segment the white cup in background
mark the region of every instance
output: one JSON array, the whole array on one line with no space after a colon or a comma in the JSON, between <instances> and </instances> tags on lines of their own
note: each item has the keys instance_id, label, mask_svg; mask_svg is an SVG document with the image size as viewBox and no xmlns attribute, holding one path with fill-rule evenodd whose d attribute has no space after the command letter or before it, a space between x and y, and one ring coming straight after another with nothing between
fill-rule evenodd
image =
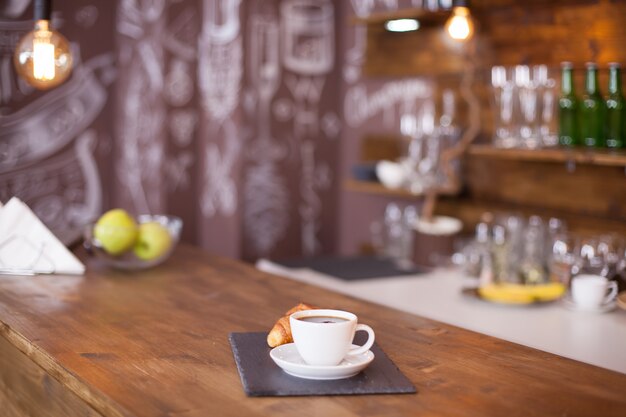
<instances>
[{"instance_id":1,"label":"white cup in background","mask_svg":"<svg viewBox=\"0 0 626 417\"><path fill-rule=\"evenodd\" d=\"M338 310L317 309L295 312L290 317L290 325L296 349L305 362L310 365L323 366L336 366L347 356L355 356L367 352L373 344L375 337L374 332L369 326L357 323L357 316L349 312ZM351 348L355 332L360 330L366 331L369 336L367 341L363 346L356 348Z\"/></svg>"},{"instance_id":2,"label":"white cup in background","mask_svg":"<svg viewBox=\"0 0 626 417\"><path fill-rule=\"evenodd\" d=\"M578 275L572 280L571 287L572 299L579 307L591 309L597 308L614 300L618 292L617 283L614 281L610 281L604 277L597 275Z\"/></svg>"}]
</instances>

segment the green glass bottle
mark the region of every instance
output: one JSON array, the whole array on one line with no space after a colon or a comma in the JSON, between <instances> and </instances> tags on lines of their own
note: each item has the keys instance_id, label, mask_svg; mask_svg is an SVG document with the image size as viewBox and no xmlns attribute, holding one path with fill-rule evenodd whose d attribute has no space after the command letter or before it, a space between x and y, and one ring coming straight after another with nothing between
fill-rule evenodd
<instances>
[{"instance_id":1,"label":"green glass bottle","mask_svg":"<svg viewBox=\"0 0 626 417\"><path fill-rule=\"evenodd\" d=\"M579 144L578 110L579 104L578 100L575 94L573 76L573 65L569 62L563 62L561 65L562 69L561 90L561 94L559 98L559 143L564 146L571 146Z\"/></svg>"},{"instance_id":2,"label":"green glass bottle","mask_svg":"<svg viewBox=\"0 0 626 417\"><path fill-rule=\"evenodd\" d=\"M585 93L582 99L580 115L581 129L581 134L583 145L590 147L603 147L605 144L604 131L605 103L600 92L598 82L598 71L595 63L586 63L587 70L585 84Z\"/></svg>"},{"instance_id":3,"label":"green glass bottle","mask_svg":"<svg viewBox=\"0 0 626 417\"><path fill-rule=\"evenodd\" d=\"M606 145L610 148L619 148L623 147L626 141L626 103L622 94L620 65L616 63L609 63L609 83L608 96L606 102L607 113L606 124Z\"/></svg>"}]
</instances>

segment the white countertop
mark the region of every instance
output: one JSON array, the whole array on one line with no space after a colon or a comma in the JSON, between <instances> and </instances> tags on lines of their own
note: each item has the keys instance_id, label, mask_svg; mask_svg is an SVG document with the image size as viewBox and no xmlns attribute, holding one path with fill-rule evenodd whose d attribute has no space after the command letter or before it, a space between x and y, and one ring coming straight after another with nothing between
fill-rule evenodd
<instances>
[{"instance_id":1,"label":"white countertop","mask_svg":"<svg viewBox=\"0 0 626 417\"><path fill-rule=\"evenodd\" d=\"M602 314L577 312L566 309L561 302L532 306L505 306L486 302L462 294L461 289L476 281L466 279L458 269L439 269L427 274L352 281L344 281L312 270L287 268L265 260L256 263L259 269L407 312L573 359L626 374L626 311L617 308L610 312Z\"/></svg>"}]
</instances>

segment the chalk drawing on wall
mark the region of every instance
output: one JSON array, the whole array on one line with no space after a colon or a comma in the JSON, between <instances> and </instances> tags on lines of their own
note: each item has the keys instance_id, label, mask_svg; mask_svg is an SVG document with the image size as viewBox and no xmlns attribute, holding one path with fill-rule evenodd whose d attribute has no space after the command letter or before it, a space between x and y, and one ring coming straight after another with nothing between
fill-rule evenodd
<instances>
[{"instance_id":1,"label":"chalk drawing on wall","mask_svg":"<svg viewBox=\"0 0 626 417\"><path fill-rule=\"evenodd\" d=\"M50 91L12 114L3 116L0 120L0 172L25 164L41 160L54 154L67 145L90 125L101 111L107 98L106 84L98 78L97 72L105 70L114 64L111 54L105 54L75 67L73 77L60 87Z\"/></svg>"},{"instance_id":2,"label":"chalk drawing on wall","mask_svg":"<svg viewBox=\"0 0 626 417\"><path fill-rule=\"evenodd\" d=\"M203 5L203 36L210 38L216 43L223 44L228 44L235 40L240 35L240 24L239 11L241 0L204 0Z\"/></svg>"},{"instance_id":3,"label":"chalk drawing on wall","mask_svg":"<svg viewBox=\"0 0 626 417\"><path fill-rule=\"evenodd\" d=\"M307 139L303 141L300 149L302 166L301 187L301 194L302 202L299 207L299 213L301 217L302 233L302 248L305 256L311 256L319 253L321 246L318 235L321 226L319 218L322 208L322 203L319 191L328 189L332 181L332 176L331 171L327 164L318 164L315 157L315 141Z\"/></svg>"},{"instance_id":4,"label":"chalk drawing on wall","mask_svg":"<svg viewBox=\"0 0 626 417\"><path fill-rule=\"evenodd\" d=\"M170 146L163 160L164 179L166 190L170 193L187 189L191 186L191 170L197 159L194 152L188 149L192 144L198 123L199 115L193 99L196 89L196 78L193 76L197 62L197 49L196 42L200 28L199 20L196 15L195 6L191 5L179 11L168 13L168 27L160 40L171 56L164 82L164 99L170 107L166 109L170 136L174 146Z\"/></svg>"},{"instance_id":5,"label":"chalk drawing on wall","mask_svg":"<svg viewBox=\"0 0 626 417\"><path fill-rule=\"evenodd\" d=\"M297 139L307 136L314 136L318 134L319 126L319 104L326 80L325 76L310 77L308 76L299 76L295 74L285 74L285 83L292 96L294 101L293 105L294 109L292 114L293 124L294 138Z\"/></svg>"},{"instance_id":6,"label":"chalk drawing on wall","mask_svg":"<svg viewBox=\"0 0 626 417\"><path fill-rule=\"evenodd\" d=\"M345 56L343 72L343 79L350 84L357 82L361 76L362 66L364 62L366 43L367 28L362 25L354 25L352 29L354 33L354 44L346 51Z\"/></svg>"},{"instance_id":7,"label":"chalk drawing on wall","mask_svg":"<svg viewBox=\"0 0 626 417\"><path fill-rule=\"evenodd\" d=\"M23 35L32 29L32 20L18 21L4 21L0 20L0 115L4 115L11 112L7 105L17 103L35 91L35 90L18 77L13 68L13 58L15 49L20 40ZM5 16L12 17L21 10L20 4L16 2L9 2L5 7ZM21 16L21 13L14 16ZM25 2L27 7L29 2Z\"/></svg>"},{"instance_id":8,"label":"chalk drawing on wall","mask_svg":"<svg viewBox=\"0 0 626 417\"><path fill-rule=\"evenodd\" d=\"M281 97L274 100L272 108L272 113L275 119L280 122L287 122L292 119L294 111L293 103L291 99L285 97Z\"/></svg>"},{"instance_id":9,"label":"chalk drawing on wall","mask_svg":"<svg viewBox=\"0 0 626 417\"><path fill-rule=\"evenodd\" d=\"M362 71L362 66L364 62L365 52L367 41L367 27L364 25L350 25L345 28L352 31L352 45L347 48L344 55L343 70L342 74L344 80L349 84L354 84L360 79ZM368 17L375 8L376 3L375 0L351 0L351 4L354 12L357 17L362 18Z\"/></svg>"},{"instance_id":10,"label":"chalk drawing on wall","mask_svg":"<svg viewBox=\"0 0 626 417\"><path fill-rule=\"evenodd\" d=\"M115 167L119 185L123 188L135 211L147 213L164 211L163 165L166 140L164 125L166 119L164 97L165 73L164 57L165 53L161 39L167 30L165 12L166 4L164 0L119 0L116 28L121 38L119 50L119 61L122 69L118 83L119 103L117 115L116 136L117 148L119 152L118 162Z\"/></svg>"},{"instance_id":11,"label":"chalk drawing on wall","mask_svg":"<svg viewBox=\"0 0 626 417\"><path fill-rule=\"evenodd\" d=\"M188 188L190 184L190 169L195 159L192 153L188 151L184 151L176 155L166 158L165 164L166 178L166 184L168 191L173 192L182 189Z\"/></svg>"},{"instance_id":12,"label":"chalk drawing on wall","mask_svg":"<svg viewBox=\"0 0 626 417\"><path fill-rule=\"evenodd\" d=\"M255 96L253 101L257 103L254 115L256 120L257 135L250 140L247 151L244 156L247 164L246 174L244 178L244 234L255 252L261 256L267 256L280 240L285 236L289 222L289 195L284 178L279 174L278 165L287 155L287 146L272 137L270 122L270 104L281 83L281 74L279 50L279 28L276 16L272 13L252 14L248 20L249 36L248 58L251 90ZM291 106L290 101L286 105Z\"/></svg>"},{"instance_id":13,"label":"chalk drawing on wall","mask_svg":"<svg viewBox=\"0 0 626 417\"><path fill-rule=\"evenodd\" d=\"M236 129L233 123L229 123L224 142L226 149L222 152L216 143L209 143L206 148L204 153L205 161L205 168L203 179L204 184L200 204L203 215L207 217L212 217L219 213L225 216L230 216L235 213L237 206L237 189L233 175L233 171L238 154L239 156L240 146L239 139L236 135L228 134L228 130L235 131Z\"/></svg>"},{"instance_id":14,"label":"chalk drawing on wall","mask_svg":"<svg viewBox=\"0 0 626 417\"><path fill-rule=\"evenodd\" d=\"M190 145L193 139L198 119L195 111L190 109L173 109L170 113L168 126L172 137L175 144L180 147L186 147Z\"/></svg>"},{"instance_id":15,"label":"chalk drawing on wall","mask_svg":"<svg viewBox=\"0 0 626 417\"><path fill-rule=\"evenodd\" d=\"M23 17L32 1L26 0L7 0L0 5L0 17L8 19L0 21L0 199L4 201L15 195L24 200L47 225L60 236L68 235L68 231L82 230L85 224L94 220L102 208L102 187L94 155L98 139L97 131L89 128L101 112L108 98L108 87L116 77L113 53L104 53L91 58L87 62L82 62L80 46L76 41L71 44L74 61L73 75L62 86L46 92L36 91L17 76L12 65L13 53L18 42L24 34L32 29L32 20L17 20ZM99 13L95 6L86 6L73 15L76 21L82 28L94 24ZM57 11L52 15L53 25L62 28L65 21L63 15Z\"/></svg>"},{"instance_id":16,"label":"chalk drawing on wall","mask_svg":"<svg viewBox=\"0 0 626 417\"><path fill-rule=\"evenodd\" d=\"M281 20L283 49L283 63L286 68L295 73L306 75L315 75L326 74L332 70L334 63L335 48L334 25L334 8L332 3L328 1L298 0L284 0L281 5Z\"/></svg>"},{"instance_id":17,"label":"chalk drawing on wall","mask_svg":"<svg viewBox=\"0 0 626 417\"><path fill-rule=\"evenodd\" d=\"M183 106L189 103L194 93L194 85L192 77L189 75L191 72L191 65L187 62L181 59L175 59L170 62L170 69L165 79L165 84L164 95L169 104L173 106Z\"/></svg>"},{"instance_id":18,"label":"chalk drawing on wall","mask_svg":"<svg viewBox=\"0 0 626 417\"><path fill-rule=\"evenodd\" d=\"M93 27L97 20L99 15L98 9L93 5L88 5L81 7L75 12L74 17L76 23L84 28L89 28Z\"/></svg>"},{"instance_id":19,"label":"chalk drawing on wall","mask_svg":"<svg viewBox=\"0 0 626 417\"><path fill-rule=\"evenodd\" d=\"M32 0L4 0L0 5L0 17L4 18L13 19L20 18L26 10L30 4ZM32 21L31 24L32 27Z\"/></svg>"},{"instance_id":20,"label":"chalk drawing on wall","mask_svg":"<svg viewBox=\"0 0 626 417\"><path fill-rule=\"evenodd\" d=\"M210 117L220 122L230 117L238 105L241 86L243 59L242 41L239 35L239 8L240 0L203 0L203 20L201 33L198 43L198 81L203 100L203 104Z\"/></svg>"},{"instance_id":21,"label":"chalk drawing on wall","mask_svg":"<svg viewBox=\"0 0 626 417\"><path fill-rule=\"evenodd\" d=\"M320 227L320 218L322 210L320 193L325 188L315 181L319 163L316 159L316 150L320 127L319 107L327 76L334 66L335 48L335 13L333 3L326 1L300 0L284 0L281 5L282 60L284 67L291 72L286 74L284 80L293 100L293 109L291 113L293 125L293 135L292 150L297 150L301 169L300 186L300 202L298 208L300 219L302 251L308 256L318 253L320 249L318 234ZM324 127L332 129L332 125L327 123Z\"/></svg>"},{"instance_id":22,"label":"chalk drawing on wall","mask_svg":"<svg viewBox=\"0 0 626 417\"><path fill-rule=\"evenodd\" d=\"M337 114L333 112L327 112L322 116L321 123L321 129L327 138L332 139L337 139L339 136L341 130L342 124L341 120Z\"/></svg>"},{"instance_id":23,"label":"chalk drawing on wall","mask_svg":"<svg viewBox=\"0 0 626 417\"><path fill-rule=\"evenodd\" d=\"M317 135L319 126L319 103L326 79L326 75L333 69L335 52L334 9L333 4L327 1L299 0L285 0L281 5L282 60L284 67L292 73L285 76L285 83L294 100L294 109L292 113L295 138Z\"/></svg>"},{"instance_id":24,"label":"chalk drawing on wall","mask_svg":"<svg viewBox=\"0 0 626 417\"><path fill-rule=\"evenodd\" d=\"M204 0L202 27L198 41L198 81L201 94L203 110L207 116L206 120L211 142L207 144L203 157L203 180L200 203L202 214L206 217L212 217L218 214L229 216L234 215L238 205L237 190L235 182L235 164L241 150L241 142L238 124L232 119L240 101L239 98L243 73L243 43L240 34L240 0ZM224 146L219 146L219 141L223 142Z\"/></svg>"},{"instance_id":25,"label":"chalk drawing on wall","mask_svg":"<svg viewBox=\"0 0 626 417\"><path fill-rule=\"evenodd\" d=\"M0 174L0 199L5 201L14 195L19 195L54 232L64 232L81 227L94 220L101 211L102 201L102 191L100 179L93 154L97 141L96 133L92 130L87 130L78 137L71 149L28 168L14 170Z\"/></svg>"},{"instance_id":26,"label":"chalk drawing on wall","mask_svg":"<svg viewBox=\"0 0 626 417\"><path fill-rule=\"evenodd\" d=\"M352 127L358 127L371 118L382 113L384 122L389 128L395 128L398 120L397 111L398 104L402 103L408 100L426 99L430 97L432 93L432 87L428 82L418 79L403 80L387 82L381 87L373 91L368 91L368 88L362 84L357 84L349 88L344 98L344 117L347 124Z\"/></svg>"}]
</instances>

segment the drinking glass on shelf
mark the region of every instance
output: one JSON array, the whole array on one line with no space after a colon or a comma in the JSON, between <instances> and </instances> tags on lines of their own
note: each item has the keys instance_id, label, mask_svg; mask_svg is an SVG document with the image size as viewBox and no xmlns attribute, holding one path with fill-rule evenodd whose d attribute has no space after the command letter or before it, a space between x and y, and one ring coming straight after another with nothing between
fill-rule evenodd
<instances>
[{"instance_id":1,"label":"drinking glass on shelf","mask_svg":"<svg viewBox=\"0 0 626 417\"><path fill-rule=\"evenodd\" d=\"M406 168L408 172L408 185L409 191L415 194L421 193L426 189L432 186L436 180L436 170L438 165L439 153L439 144L435 136L435 113L434 104L430 99L423 103L413 121L410 116L403 120L401 118L401 131L411 132L405 136L411 136L407 157L404 162Z\"/></svg>"},{"instance_id":2,"label":"drinking glass on shelf","mask_svg":"<svg viewBox=\"0 0 626 417\"><path fill-rule=\"evenodd\" d=\"M523 255L521 259L520 268L521 281L525 284L530 285L543 283L547 281L548 275L545 266L545 231L542 219L536 215L529 218L528 224L524 232L523 243Z\"/></svg>"},{"instance_id":3,"label":"drinking glass on shelf","mask_svg":"<svg viewBox=\"0 0 626 417\"><path fill-rule=\"evenodd\" d=\"M567 286L569 286L573 272L577 271L576 267L579 263L578 255L580 250L578 237L568 232L559 232L553 236L550 257L548 263L549 267L550 281L559 282Z\"/></svg>"},{"instance_id":4,"label":"drinking glass on shelf","mask_svg":"<svg viewBox=\"0 0 626 417\"><path fill-rule=\"evenodd\" d=\"M525 218L520 215L511 213L506 213L502 214L498 214L495 219L496 223L504 226L505 230L506 238L508 242L508 259L507 261L511 269L509 272L509 277L510 281L519 282L519 277L514 270L520 265L524 251L524 233L526 221Z\"/></svg>"},{"instance_id":5,"label":"drinking glass on shelf","mask_svg":"<svg viewBox=\"0 0 626 417\"><path fill-rule=\"evenodd\" d=\"M493 93L495 111L494 112L494 146L501 148L513 148L518 146L519 142L515 131L516 129L514 118L515 100L514 101L515 86L512 69L502 66L493 66L491 72L491 82Z\"/></svg>"},{"instance_id":6,"label":"drinking glass on shelf","mask_svg":"<svg viewBox=\"0 0 626 417\"><path fill-rule=\"evenodd\" d=\"M621 262L624 251L625 244L624 240L621 236L613 234L609 234L605 235L599 236L597 250L598 254L603 260L604 265L600 275L612 280L618 272L620 262Z\"/></svg>"},{"instance_id":7,"label":"drinking glass on shelf","mask_svg":"<svg viewBox=\"0 0 626 417\"><path fill-rule=\"evenodd\" d=\"M558 146L558 94L556 80L551 76L549 67L543 65L539 66L539 99L541 104L540 111L539 133L542 141L542 145L546 147Z\"/></svg>"},{"instance_id":8,"label":"drinking glass on shelf","mask_svg":"<svg viewBox=\"0 0 626 417\"><path fill-rule=\"evenodd\" d=\"M520 145L525 148L534 149L541 147L542 143L539 135L538 100L538 90L539 80L543 73L540 69L545 66L530 67L526 65L519 65L514 68L515 85L518 93L520 117L519 120L519 129Z\"/></svg>"},{"instance_id":9,"label":"drinking glass on shelf","mask_svg":"<svg viewBox=\"0 0 626 417\"><path fill-rule=\"evenodd\" d=\"M561 236L567 234L567 226L565 222L561 219L553 217L548 220L548 226L546 236L546 247L548 250L548 257L550 256L549 251L554 245L556 238Z\"/></svg>"},{"instance_id":10,"label":"drinking glass on shelf","mask_svg":"<svg viewBox=\"0 0 626 417\"><path fill-rule=\"evenodd\" d=\"M414 225L416 224L418 216L417 207L410 205L405 207L402 213L403 232L402 245L402 252L400 257L396 262L398 268L407 270L413 268L414 264L412 259L413 255L414 241Z\"/></svg>"},{"instance_id":11,"label":"drinking glass on shelf","mask_svg":"<svg viewBox=\"0 0 626 417\"><path fill-rule=\"evenodd\" d=\"M392 202L387 205L384 213L385 239L385 252L388 257L392 259L401 259L403 255L403 230L404 228L402 216L402 211L398 205L398 204Z\"/></svg>"},{"instance_id":12,"label":"drinking glass on shelf","mask_svg":"<svg viewBox=\"0 0 626 417\"><path fill-rule=\"evenodd\" d=\"M422 130L424 136L423 143L423 151L422 158L417 166L419 174L422 179L423 188L427 189L433 187L437 181L437 169L439 165L440 150L441 150L439 137L436 133L435 124L435 109L433 101L426 101L422 107L420 118Z\"/></svg>"},{"instance_id":13,"label":"drinking glass on shelf","mask_svg":"<svg viewBox=\"0 0 626 417\"><path fill-rule=\"evenodd\" d=\"M446 151L454 147L459 141L461 134L461 130L457 124L456 115L456 100L454 91L450 89L445 89L442 94L442 99L441 112L435 136L439 143L439 156L436 177L436 182L440 185L446 184L450 179L448 175L458 176L460 172L460 159L456 159L452 161L444 160L443 156ZM444 164L452 164L450 171Z\"/></svg>"},{"instance_id":14,"label":"drinking glass on shelf","mask_svg":"<svg viewBox=\"0 0 626 417\"><path fill-rule=\"evenodd\" d=\"M604 259L601 252L599 249L599 238L595 237L585 237L581 239L579 250L579 262L574 271L574 275L581 274L602 275L605 267Z\"/></svg>"}]
</instances>

